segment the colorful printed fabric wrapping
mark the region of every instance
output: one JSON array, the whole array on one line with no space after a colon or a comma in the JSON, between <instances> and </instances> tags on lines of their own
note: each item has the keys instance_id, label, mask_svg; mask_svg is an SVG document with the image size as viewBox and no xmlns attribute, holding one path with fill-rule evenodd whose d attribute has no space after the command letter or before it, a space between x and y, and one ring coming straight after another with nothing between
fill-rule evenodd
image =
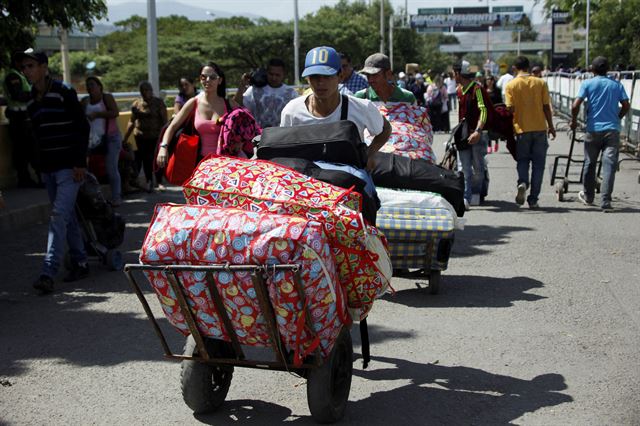
<instances>
[{"instance_id":1,"label":"colorful printed fabric wrapping","mask_svg":"<svg viewBox=\"0 0 640 426\"><path fill-rule=\"evenodd\" d=\"M382 147L380 151L408 157L414 159L423 159L436 164L436 157L432 149L433 135L432 128L426 108L405 103L378 103L377 106L380 112L385 116L392 126L392 133L387 143Z\"/></svg>"},{"instance_id":2,"label":"colorful printed fabric wrapping","mask_svg":"<svg viewBox=\"0 0 640 426\"><path fill-rule=\"evenodd\" d=\"M266 283L271 303L274 308L278 330L287 349L294 351L298 363L319 344L323 356L328 356L343 324L350 321L347 314L344 291L339 285L335 265L327 237L321 224L305 218L199 206L161 204L156 206L155 214L147 233L140 256L141 263L149 265L204 265L221 264L244 265L299 264L300 279L306 295L306 307L302 306L301 300L296 290L293 271L278 271L269 274ZM229 272L213 272L214 281L240 343L253 346L266 346L270 340L265 318L259 306L250 272ZM187 301L195 315L198 328L203 335L230 341L229 337L217 312L203 272L183 271L176 273L185 291ZM144 273L155 290L168 321L185 334L189 334L188 326L164 271L149 271ZM307 311L311 314L313 326L311 333L304 325L304 316Z\"/></svg>"},{"instance_id":3,"label":"colorful printed fabric wrapping","mask_svg":"<svg viewBox=\"0 0 640 426\"><path fill-rule=\"evenodd\" d=\"M358 209L361 201L360 195L315 179L280 165L266 161L212 156L202 161L190 179L184 184L183 191L188 204L215 206L221 208L235 208L249 211L291 215L314 220L323 224L333 252L339 275L339 281L347 292L348 305L357 319L365 318L372 306L374 299L385 293L389 283L377 266L381 255L366 250L366 238L380 238L377 232L366 226Z\"/></svg>"}]
</instances>

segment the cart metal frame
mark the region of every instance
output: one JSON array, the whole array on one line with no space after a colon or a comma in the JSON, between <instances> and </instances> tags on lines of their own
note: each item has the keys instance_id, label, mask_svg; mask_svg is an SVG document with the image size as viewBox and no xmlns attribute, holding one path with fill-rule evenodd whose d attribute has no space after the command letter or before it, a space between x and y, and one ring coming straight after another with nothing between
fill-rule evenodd
<instances>
[{"instance_id":1,"label":"cart metal frame","mask_svg":"<svg viewBox=\"0 0 640 426\"><path fill-rule=\"evenodd\" d=\"M582 184L584 177L584 160L579 160L573 159L573 154L575 142L584 142L583 139L576 137L576 130L571 130L571 138L570 147L568 155L561 155L555 156L554 163L551 172L550 186L555 186L555 189L558 201L564 201L564 194L568 192L568 184ZM581 164L579 179L577 180L573 180L569 179L569 170L572 163ZM600 189L599 180L601 172L602 164L601 160L597 160L597 177L596 190L598 193ZM563 175L558 175L558 168L560 164L560 160L566 160L566 164Z\"/></svg>"},{"instance_id":2,"label":"cart metal frame","mask_svg":"<svg viewBox=\"0 0 640 426\"><path fill-rule=\"evenodd\" d=\"M314 351L312 363L306 362L296 368L291 360L291 356L282 345L282 341L277 325L274 309L270 301L266 284L266 275L278 271L293 271L295 288L304 306L306 306L306 297L300 278L299 265L293 264L265 265L234 265L222 264L202 266L196 265L162 265L158 266L134 264L126 264L124 270L126 275L153 326L163 348L165 357L180 360L192 360L208 364L241 366L251 368L285 371L295 371L319 367L324 363L319 347ZM217 272L250 272L259 306L265 318L269 335L269 345L273 352L277 361L247 359L243 351L224 305L222 297L212 275ZM167 279L175 295L200 356L196 357L173 353L144 295L133 274L134 271L162 271L166 273ZM183 271L204 272L208 287L216 310L227 334L234 352L234 358L215 358L208 352L203 335L197 327L194 313L189 306L185 292L177 272ZM311 314L305 309L305 321L309 330L313 330Z\"/></svg>"}]
</instances>

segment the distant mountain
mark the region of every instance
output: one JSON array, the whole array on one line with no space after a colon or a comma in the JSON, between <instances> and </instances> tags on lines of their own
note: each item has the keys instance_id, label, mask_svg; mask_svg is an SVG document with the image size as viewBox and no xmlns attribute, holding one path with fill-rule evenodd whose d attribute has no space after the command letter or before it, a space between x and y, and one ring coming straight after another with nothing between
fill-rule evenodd
<instances>
[{"instance_id":1,"label":"distant mountain","mask_svg":"<svg viewBox=\"0 0 640 426\"><path fill-rule=\"evenodd\" d=\"M195 21L205 21L220 18L227 18L235 15L228 12L191 6L175 1L160 1L156 3L156 13L157 17L166 17L172 15L184 16L190 20ZM134 15L146 17L147 13L147 6L146 2L128 2L128 3L110 6L108 8L108 20L97 21L94 25L93 33L99 36L105 35L116 30L114 23L125 20ZM262 17L259 15L249 14L243 14L242 16L252 19L257 19Z\"/></svg>"}]
</instances>

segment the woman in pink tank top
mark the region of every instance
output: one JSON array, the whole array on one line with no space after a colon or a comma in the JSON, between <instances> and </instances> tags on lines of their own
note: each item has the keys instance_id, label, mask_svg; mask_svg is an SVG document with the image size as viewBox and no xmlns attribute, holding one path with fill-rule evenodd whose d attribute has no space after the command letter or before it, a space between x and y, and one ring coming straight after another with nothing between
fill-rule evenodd
<instances>
[{"instance_id":1,"label":"woman in pink tank top","mask_svg":"<svg viewBox=\"0 0 640 426\"><path fill-rule=\"evenodd\" d=\"M216 153L220 128L218 121L227 111L225 100L226 96L226 80L223 72L217 64L210 62L201 69L200 76L203 91L195 97L188 100L171 122L164 134L156 160L159 167L164 167L167 162L167 147L176 132L195 109L194 124L200 138L200 155L204 156ZM239 107L237 103L231 99L230 104L232 108Z\"/></svg>"}]
</instances>

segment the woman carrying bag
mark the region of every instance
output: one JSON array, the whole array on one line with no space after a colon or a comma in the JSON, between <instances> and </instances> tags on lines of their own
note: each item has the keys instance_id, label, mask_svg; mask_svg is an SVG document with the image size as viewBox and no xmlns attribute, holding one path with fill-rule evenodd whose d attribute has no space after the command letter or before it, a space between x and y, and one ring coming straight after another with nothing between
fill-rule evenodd
<instances>
[{"instance_id":1,"label":"woman carrying bag","mask_svg":"<svg viewBox=\"0 0 640 426\"><path fill-rule=\"evenodd\" d=\"M223 71L217 64L210 62L201 69L200 80L203 88L202 92L187 101L168 126L162 137L156 159L157 166L163 169L166 165L169 174L173 168L181 170L180 176L172 178L167 174L167 178L175 184L180 184L180 180L188 178L190 174L185 176L188 170L193 171L199 159L220 152L218 145L223 127L223 117L233 109L238 108L238 103L226 100L226 83ZM185 143L193 144L193 140L189 135L188 140L181 135L176 147L169 151L171 142L178 131L187 129L191 128L199 137L196 150L194 146L183 150L180 145L184 139ZM240 151L238 157L247 158L246 152Z\"/></svg>"},{"instance_id":2,"label":"woman carrying bag","mask_svg":"<svg viewBox=\"0 0 640 426\"><path fill-rule=\"evenodd\" d=\"M122 202L121 179L118 167L118 162L122 146L122 136L118 128L116 119L120 114L114 97L109 93L104 93L103 85L98 77L92 76L86 78L85 83L89 96L83 98L81 102L91 126L90 135L90 150L105 152L105 167L111 189L111 204L118 207Z\"/></svg>"}]
</instances>

